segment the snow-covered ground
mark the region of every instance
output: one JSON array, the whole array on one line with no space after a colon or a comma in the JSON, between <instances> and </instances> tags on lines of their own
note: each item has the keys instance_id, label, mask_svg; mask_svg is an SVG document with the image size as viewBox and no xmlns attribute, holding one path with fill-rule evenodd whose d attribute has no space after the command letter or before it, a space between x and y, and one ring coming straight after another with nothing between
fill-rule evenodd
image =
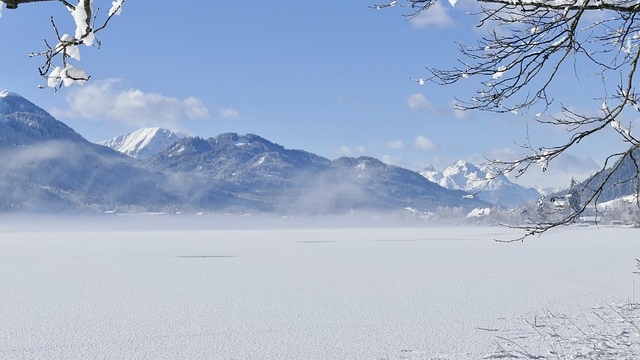
<instances>
[{"instance_id":1,"label":"snow-covered ground","mask_svg":"<svg viewBox=\"0 0 640 360\"><path fill-rule=\"evenodd\" d=\"M561 229L520 243L505 244L492 241L517 236L515 231L499 227L420 227L411 222L403 225L336 225L290 220L266 222L238 218L234 225L225 217L116 216L100 218L0 218L0 359L451 359L500 358L502 349L513 354L528 352L554 358L547 350L551 344L560 355L589 351L577 330L558 338L550 329L577 326L586 334L613 331L616 338L635 340L637 352L637 330L625 330L624 311L629 311L627 318L637 318L637 308L629 305L640 292L640 276L633 274L640 251L638 229L577 227ZM603 342L603 358L620 359ZM594 320L593 313L606 312L605 321Z\"/></svg>"}]
</instances>

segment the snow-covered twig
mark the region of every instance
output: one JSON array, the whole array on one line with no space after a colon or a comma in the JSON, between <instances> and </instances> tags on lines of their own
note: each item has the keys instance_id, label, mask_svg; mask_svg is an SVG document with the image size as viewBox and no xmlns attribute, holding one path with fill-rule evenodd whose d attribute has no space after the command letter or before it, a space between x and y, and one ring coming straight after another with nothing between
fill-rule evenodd
<instances>
[{"instance_id":1,"label":"snow-covered twig","mask_svg":"<svg viewBox=\"0 0 640 360\"><path fill-rule=\"evenodd\" d=\"M44 64L38 69L41 76L46 79L46 85L40 87L49 87L57 91L60 87L75 84L82 84L91 78L82 69L71 64L70 60L80 61L80 45L92 46L96 43L100 45L95 37L97 33L106 28L112 18L120 13L125 0L118 0L112 1L111 7L107 15L98 26L95 25L98 20L97 13L94 9L93 0L79 0L75 5L65 0L0 0L5 3L8 9L16 9L19 4L46 1L58 1L68 9L75 23L75 28L72 35L66 33L61 35L52 16L51 23L55 33L57 42L55 46L51 46L45 39L46 50L30 53L29 57L44 57Z\"/></svg>"}]
</instances>

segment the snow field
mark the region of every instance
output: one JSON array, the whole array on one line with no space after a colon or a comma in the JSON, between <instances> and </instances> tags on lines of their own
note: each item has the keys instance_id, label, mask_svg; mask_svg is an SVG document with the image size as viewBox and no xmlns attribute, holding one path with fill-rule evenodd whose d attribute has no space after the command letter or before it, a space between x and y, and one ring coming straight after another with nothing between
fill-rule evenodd
<instances>
[{"instance_id":1,"label":"snow field","mask_svg":"<svg viewBox=\"0 0 640 360\"><path fill-rule=\"evenodd\" d=\"M0 359L304 359L451 359L496 357L496 336L517 340L534 352L541 341L523 320L542 319L550 312L578 319L591 308L605 304L631 302L638 277L632 273L640 250L635 228L565 228L521 243L501 244L492 240L517 237L518 233L501 227L425 227L407 226L359 227L277 224L268 226L248 220L234 227L225 220L154 216L125 219L117 216L104 220L15 221L0 218Z\"/></svg>"}]
</instances>

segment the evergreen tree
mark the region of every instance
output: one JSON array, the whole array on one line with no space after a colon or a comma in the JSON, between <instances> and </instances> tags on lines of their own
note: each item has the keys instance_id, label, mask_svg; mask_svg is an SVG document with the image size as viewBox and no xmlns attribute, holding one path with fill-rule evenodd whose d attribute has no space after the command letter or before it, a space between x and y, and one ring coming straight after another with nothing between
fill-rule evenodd
<instances>
[{"instance_id":1,"label":"evergreen tree","mask_svg":"<svg viewBox=\"0 0 640 360\"><path fill-rule=\"evenodd\" d=\"M579 213L581 208L581 204L580 195L581 191L579 188L579 184L573 177L571 180L570 186L568 190L567 196L569 204L569 206L574 213Z\"/></svg>"}]
</instances>

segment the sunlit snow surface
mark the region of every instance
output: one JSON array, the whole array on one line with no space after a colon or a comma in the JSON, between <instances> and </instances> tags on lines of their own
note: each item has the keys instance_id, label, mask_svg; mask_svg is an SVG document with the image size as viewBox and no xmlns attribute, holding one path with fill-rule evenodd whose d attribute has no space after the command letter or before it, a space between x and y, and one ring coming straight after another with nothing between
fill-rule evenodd
<instances>
[{"instance_id":1,"label":"sunlit snow surface","mask_svg":"<svg viewBox=\"0 0 640 360\"><path fill-rule=\"evenodd\" d=\"M519 243L500 244L493 239L509 239L520 233L501 227L420 227L413 223L372 226L368 224L336 225L291 219L266 222L248 218L157 216L115 216L99 218L0 218L0 359L441 359L498 358L496 351L506 338L534 350L544 346L525 320L542 324L550 313L582 320L594 307L633 302L634 286L640 297L634 259L640 256L639 230L626 228L566 228Z\"/></svg>"}]
</instances>

